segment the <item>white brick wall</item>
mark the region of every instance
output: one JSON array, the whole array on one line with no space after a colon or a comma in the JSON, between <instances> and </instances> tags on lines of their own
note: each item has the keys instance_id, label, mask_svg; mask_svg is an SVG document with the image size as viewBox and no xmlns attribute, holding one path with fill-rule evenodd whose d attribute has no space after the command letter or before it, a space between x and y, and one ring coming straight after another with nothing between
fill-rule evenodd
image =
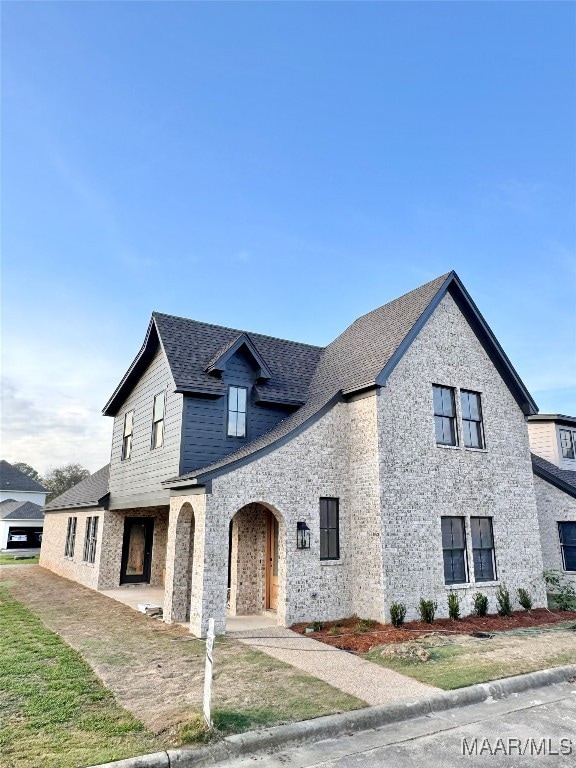
<instances>
[{"instance_id":1,"label":"white brick wall","mask_svg":"<svg viewBox=\"0 0 576 768\"><path fill-rule=\"evenodd\" d=\"M576 522L576 499L570 496L546 481L535 475L534 480L538 513L541 545L544 567L562 571L567 578L576 584L576 573L572 574L564 572L557 523L563 521L569 521Z\"/></svg>"}]
</instances>

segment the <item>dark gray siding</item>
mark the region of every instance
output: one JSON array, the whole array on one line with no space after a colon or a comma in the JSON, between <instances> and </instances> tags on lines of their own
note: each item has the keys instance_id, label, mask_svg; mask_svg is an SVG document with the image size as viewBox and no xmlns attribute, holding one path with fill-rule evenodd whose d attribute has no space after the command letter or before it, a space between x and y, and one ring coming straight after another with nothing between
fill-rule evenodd
<instances>
[{"instance_id":1,"label":"dark gray siding","mask_svg":"<svg viewBox=\"0 0 576 768\"><path fill-rule=\"evenodd\" d=\"M169 503L169 492L162 488L161 482L178 474L179 465L182 417L182 395L174 393L175 384L163 351L159 349L148 367L114 419L109 482L111 509L133 506L147 506ZM164 446L151 451L152 416L154 396L162 391L166 393L164 437ZM121 461L123 427L125 413L133 409L134 415L132 454L129 460Z\"/></svg>"},{"instance_id":2,"label":"dark gray siding","mask_svg":"<svg viewBox=\"0 0 576 768\"><path fill-rule=\"evenodd\" d=\"M291 411L284 408L257 405L254 401L254 387L256 371L249 357L241 350L229 360L222 378L226 384L248 387L247 437L243 438L227 437L227 397L209 398L184 396L182 439L182 449L180 475L210 464L229 454L268 431L285 418Z\"/></svg>"}]
</instances>

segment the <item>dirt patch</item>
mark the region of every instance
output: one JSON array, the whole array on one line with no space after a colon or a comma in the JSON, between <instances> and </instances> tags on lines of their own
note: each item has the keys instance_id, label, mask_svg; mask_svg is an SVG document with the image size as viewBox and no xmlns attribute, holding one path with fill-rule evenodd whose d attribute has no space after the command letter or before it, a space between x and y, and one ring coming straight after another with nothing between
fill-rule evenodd
<instances>
[{"instance_id":1,"label":"dirt patch","mask_svg":"<svg viewBox=\"0 0 576 768\"><path fill-rule=\"evenodd\" d=\"M325 623L310 634L305 631L312 625L303 623L293 625L290 629L301 634L307 634L312 638L346 651L357 653L366 653L376 646L393 643L405 643L412 639L431 634L453 635L477 633L495 633L549 625L561 622L576 622L576 611L562 611L542 609L536 609L530 612L518 611L507 617L492 615L484 617L471 616L456 621L449 619L436 619L432 625L417 621L407 622L402 628L396 629L390 625L364 621L354 617Z\"/></svg>"},{"instance_id":2,"label":"dirt patch","mask_svg":"<svg viewBox=\"0 0 576 768\"><path fill-rule=\"evenodd\" d=\"M55 575L37 566L3 573L2 586L7 587L11 595L38 615L47 627L59 635L82 655L120 703L156 734L162 733L166 742L177 743L177 726L201 710L204 678L205 643L194 638L184 627L162 623L98 593ZM213 708L219 710L222 718L243 717L247 728L257 721L269 725L319 716L362 706L363 702L293 668L230 639L218 638L216 642L213 694Z\"/></svg>"}]
</instances>

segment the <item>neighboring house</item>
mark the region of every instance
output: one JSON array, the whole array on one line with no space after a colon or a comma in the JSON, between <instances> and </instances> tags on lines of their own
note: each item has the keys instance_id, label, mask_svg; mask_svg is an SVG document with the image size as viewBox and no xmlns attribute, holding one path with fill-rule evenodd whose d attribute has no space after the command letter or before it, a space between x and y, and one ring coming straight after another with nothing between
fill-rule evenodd
<instances>
[{"instance_id":1,"label":"neighboring house","mask_svg":"<svg viewBox=\"0 0 576 768\"><path fill-rule=\"evenodd\" d=\"M275 611L279 625L353 615L388 621L391 601L403 601L414 618L420 597L438 601L438 615L447 615L446 598L451 589L461 596L463 613L470 612L473 593L487 593L493 611L498 584L530 589L536 606L546 605L542 558L526 417L537 412L536 405L456 274L451 272L359 318L325 349L155 313L141 349L105 407L104 414L114 418L109 477L105 483L106 468L46 506L46 528L41 565L99 590L135 583L165 584L164 620L189 621L192 633L203 635L212 616L219 632L225 631L227 604L231 615Z\"/></svg>"},{"instance_id":2,"label":"neighboring house","mask_svg":"<svg viewBox=\"0 0 576 768\"><path fill-rule=\"evenodd\" d=\"M44 515L42 510L48 491L42 485L4 460L0 464L0 549L25 548L36 548L40 546L44 521Z\"/></svg>"},{"instance_id":3,"label":"neighboring house","mask_svg":"<svg viewBox=\"0 0 576 768\"><path fill-rule=\"evenodd\" d=\"M576 418L558 414L541 414L528 417L528 425L530 442L533 453L533 467L535 478L535 487L544 567L562 571L566 578L576 583Z\"/></svg>"}]
</instances>

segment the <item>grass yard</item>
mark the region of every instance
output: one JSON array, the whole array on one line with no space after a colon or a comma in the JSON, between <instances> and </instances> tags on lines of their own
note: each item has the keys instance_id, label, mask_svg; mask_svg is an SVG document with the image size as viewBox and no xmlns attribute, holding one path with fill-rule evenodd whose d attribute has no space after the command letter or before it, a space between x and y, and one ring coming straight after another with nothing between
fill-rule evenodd
<instances>
[{"instance_id":1,"label":"grass yard","mask_svg":"<svg viewBox=\"0 0 576 768\"><path fill-rule=\"evenodd\" d=\"M15 555L11 554L0 554L0 565L29 565L38 564L39 560L39 554L33 557L20 560L15 560Z\"/></svg>"},{"instance_id":2,"label":"grass yard","mask_svg":"<svg viewBox=\"0 0 576 768\"><path fill-rule=\"evenodd\" d=\"M432 633L407 642L375 647L363 655L366 659L426 683L448 690L552 667L576 663L576 631L570 629L576 624L572 621L551 626L496 633L493 638L483 639L475 638L465 634L449 636Z\"/></svg>"},{"instance_id":3,"label":"grass yard","mask_svg":"<svg viewBox=\"0 0 576 768\"><path fill-rule=\"evenodd\" d=\"M65 644L57 635L46 629L33 613L10 597L4 589L0 589L0 713L2 724L0 731L0 750L5 768L75 768L157 750L162 746L132 715L116 703L112 694L104 687L78 653Z\"/></svg>"},{"instance_id":4,"label":"grass yard","mask_svg":"<svg viewBox=\"0 0 576 768\"><path fill-rule=\"evenodd\" d=\"M207 737L201 719L206 644L194 638L184 627L154 620L98 593L39 568L5 569L0 587L3 614L0 644L2 684L0 691L0 717L3 721L0 751L9 762L0 762L3 768L73 768L177 746L204 743ZM230 637L216 639L212 711L216 732L211 737L311 718L366 706L364 702ZM1 707L9 710L2 716Z\"/></svg>"}]
</instances>

